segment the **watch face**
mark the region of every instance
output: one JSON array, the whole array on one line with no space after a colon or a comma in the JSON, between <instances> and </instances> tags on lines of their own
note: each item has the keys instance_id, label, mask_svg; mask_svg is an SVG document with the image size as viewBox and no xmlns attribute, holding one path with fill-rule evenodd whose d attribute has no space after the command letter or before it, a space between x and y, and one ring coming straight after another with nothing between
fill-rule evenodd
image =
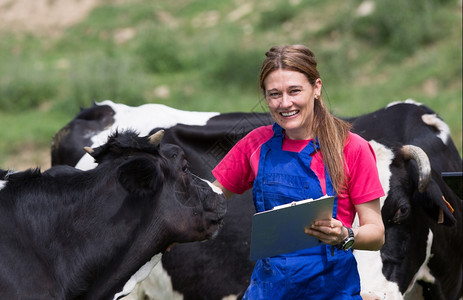
<instances>
[{"instance_id":1,"label":"watch face","mask_svg":"<svg viewBox=\"0 0 463 300\"><path fill-rule=\"evenodd\" d=\"M348 238L345 242L342 247L344 250L348 250L352 247L354 243L354 239L352 238Z\"/></svg>"}]
</instances>

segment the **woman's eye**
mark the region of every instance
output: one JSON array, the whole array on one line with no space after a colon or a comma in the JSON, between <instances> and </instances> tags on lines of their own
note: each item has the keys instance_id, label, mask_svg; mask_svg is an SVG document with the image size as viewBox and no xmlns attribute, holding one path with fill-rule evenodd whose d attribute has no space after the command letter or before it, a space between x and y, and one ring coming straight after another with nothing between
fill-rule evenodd
<instances>
[{"instance_id":1,"label":"woman's eye","mask_svg":"<svg viewBox=\"0 0 463 300\"><path fill-rule=\"evenodd\" d=\"M274 92L270 92L272 93L268 93L268 97L272 98L273 99L278 98L281 94L282 93Z\"/></svg>"},{"instance_id":2,"label":"woman's eye","mask_svg":"<svg viewBox=\"0 0 463 300\"><path fill-rule=\"evenodd\" d=\"M292 89L294 90L290 90L290 95L295 95L301 92L301 90L299 89Z\"/></svg>"}]
</instances>

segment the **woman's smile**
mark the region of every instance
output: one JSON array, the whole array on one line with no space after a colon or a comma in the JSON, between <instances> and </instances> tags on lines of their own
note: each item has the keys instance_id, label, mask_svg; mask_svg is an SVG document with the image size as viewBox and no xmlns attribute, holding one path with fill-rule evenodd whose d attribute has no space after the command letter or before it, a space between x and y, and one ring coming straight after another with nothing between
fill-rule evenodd
<instances>
[{"instance_id":1,"label":"woman's smile","mask_svg":"<svg viewBox=\"0 0 463 300\"><path fill-rule=\"evenodd\" d=\"M299 113L299 110L292 110L294 111L286 112L281 112L280 115L282 115L284 117L292 117Z\"/></svg>"}]
</instances>

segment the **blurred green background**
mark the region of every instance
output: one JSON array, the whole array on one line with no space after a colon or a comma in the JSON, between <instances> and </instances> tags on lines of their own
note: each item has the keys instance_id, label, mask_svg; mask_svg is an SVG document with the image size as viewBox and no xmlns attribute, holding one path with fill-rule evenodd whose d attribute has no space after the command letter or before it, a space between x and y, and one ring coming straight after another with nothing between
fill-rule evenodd
<instances>
[{"instance_id":1,"label":"blurred green background","mask_svg":"<svg viewBox=\"0 0 463 300\"><path fill-rule=\"evenodd\" d=\"M70 3L68 9L53 16L46 13L42 18L56 23L35 25L29 21L5 22L7 10L15 10L14 1L0 0L0 48L0 168L48 167L50 142L54 134L75 116L82 107L90 107L93 102L108 99L130 105L160 103L184 110L215 111L221 112L262 110L260 91L257 86L258 69L265 53L272 45L305 44L315 52L324 84L324 95L332 112L340 116L354 116L378 109L393 101L411 98L432 108L449 124L454 141L462 155L462 0L390 0L386 1L332 0L266 0L189 0L159 1L137 0L100 1L85 12L78 21L60 26L55 18L66 19L83 7L80 1L64 0L53 1L41 0L51 14L54 5Z\"/></svg>"}]
</instances>

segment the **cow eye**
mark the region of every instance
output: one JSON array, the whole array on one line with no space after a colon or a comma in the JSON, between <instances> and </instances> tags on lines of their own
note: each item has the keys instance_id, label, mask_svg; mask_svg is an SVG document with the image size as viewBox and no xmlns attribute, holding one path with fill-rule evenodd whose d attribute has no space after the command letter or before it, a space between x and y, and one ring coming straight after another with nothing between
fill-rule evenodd
<instances>
[{"instance_id":1,"label":"cow eye","mask_svg":"<svg viewBox=\"0 0 463 300\"><path fill-rule=\"evenodd\" d=\"M400 207L399 208L396 212L392 220L395 224L399 224L403 221L408 218L409 214L409 207L405 205L404 205Z\"/></svg>"}]
</instances>

